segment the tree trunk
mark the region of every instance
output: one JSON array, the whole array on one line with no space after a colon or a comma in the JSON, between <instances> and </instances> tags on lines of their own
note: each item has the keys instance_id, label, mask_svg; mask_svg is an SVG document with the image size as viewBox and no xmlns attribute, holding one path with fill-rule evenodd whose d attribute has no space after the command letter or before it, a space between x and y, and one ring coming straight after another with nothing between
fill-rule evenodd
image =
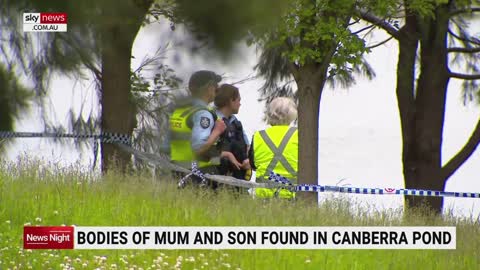
<instances>
[{"instance_id":1,"label":"tree trunk","mask_svg":"<svg viewBox=\"0 0 480 270\"><path fill-rule=\"evenodd\" d=\"M456 8L453 0L445 4L436 4L433 17L423 17L413 13L411 9L406 8L405 24L399 31L395 30L393 26L367 12L362 14L362 18L369 22L382 28L399 41L399 54L397 66L397 82L396 91L401 123L403 148L402 152L403 170L406 188L438 190L443 192L447 180L472 154L480 143L480 119L469 139L459 152L443 166L441 153L442 143L446 97L449 81L452 75L448 68L448 58L447 37L450 18ZM424 198L405 196L407 208L415 208L425 203L437 213L441 213L443 206L443 198L428 197ZM421 69L417 85L415 88L415 64L418 44L422 45L420 59ZM476 79L477 76L458 74L454 77L465 79Z\"/></svg>"},{"instance_id":2,"label":"tree trunk","mask_svg":"<svg viewBox=\"0 0 480 270\"><path fill-rule=\"evenodd\" d=\"M435 19L422 21L419 25L421 36L420 42L421 48L421 69L415 93L411 93L413 98L406 102L407 98L399 96L406 94L399 88L409 89L413 86L414 77L410 76L413 69L408 70L409 76L401 75L406 64L414 68L414 47L411 38L413 33L409 33L410 39L406 38L400 40L400 52L397 81L397 96L401 113L403 140L403 159L405 183L406 188L413 189L444 190L446 179L443 179L441 174L442 166L441 154L446 97L449 79L449 74L447 62L447 39L448 15L444 12L448 10L438 7ZM405 196L407 208L428 206L436 213L441 213L443 205L443 197L425 197ZM400 82L407 77L408 82ZM413 26L409 30L416 30Z\"/></svg>"},{"instance_id":3,"label":"tree trunk","mask_svg":"<svg viewBox=\"0 0 480 270\"><path fill-rule=\"evenodd\" d=\"M111 34L107 35L108 38L104 39L102 55L102 96L101 100L102 110L102 131L122 134L131 135L136 125L135 120L135 106L132 102L130 90L130 69L131 45L134 42L119 42L120 27L112 27ZM130 161L131 155L118 149L118 147L112 144L102 144L102 171L106 172L115 162L123 172Z\"/></svg>"},{"instance_id":4,"label":"tree trunk","mask_svg":"<svg viewBox=\"0 0 480 270\"><path fill-rule=\"evenodd\" d=\"M102 94L101 98L102 114L102 131L123 134L131 136L134 128L136 127L136 109L131 97L131 60L133 43L147 12L153 0L144 0L135 2L131 1L125 2L104 11L104 15L108 24L103 28L102 35ZM110 144L102 144L101 155L102 153L102 171L105 172L113 165L118 166L120 170L124 172L131 160L131 155L120 150L116 145Z\"/></svg>"},{"instance_id":5,"label":"tree trunk","mask_svg":"<svg viewBox=\"0 0 480 270\"><path fill-rule=\"evenodd\" d=\"M300 68L298 74L297 82L298 90L298 98L300 106L298 112L299 143L298 184L317 184L318 174L318 146L319 142L318 137L320 104L321 96L326 79L326 68L320 71L313 65ZM300 192L298 196L309 204L317 204L317 193L313 192Z\"/></svg>"}]
</instances>

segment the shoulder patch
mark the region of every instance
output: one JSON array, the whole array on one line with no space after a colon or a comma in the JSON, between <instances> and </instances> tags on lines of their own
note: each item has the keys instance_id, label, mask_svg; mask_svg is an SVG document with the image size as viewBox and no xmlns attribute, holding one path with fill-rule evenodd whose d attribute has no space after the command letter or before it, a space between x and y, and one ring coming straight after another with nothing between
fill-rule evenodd
<instances>
[{"instance_id":1,"label":"shoulder patch","mask_svg":"<svg viewBox=\"0 0 480 270\"><path fill-rule=\"evenodd\" d=\"M210 125L210 119L207 117L201 117L200 122L201 127L205 129L209 127Z\"/></svg>"}]
</instances>

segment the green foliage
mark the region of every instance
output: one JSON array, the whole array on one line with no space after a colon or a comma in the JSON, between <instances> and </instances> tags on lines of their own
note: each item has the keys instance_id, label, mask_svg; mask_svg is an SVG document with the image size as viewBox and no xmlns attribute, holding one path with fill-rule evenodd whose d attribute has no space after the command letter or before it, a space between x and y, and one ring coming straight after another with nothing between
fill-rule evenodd
<instances>
[{"instance_id":1,"label":"green foliage","mask_svg":"<svg viewBox=\"0 0 480 270\"><path fill-rule=\"evenodd\" d=\"M412 0L408 2L408 4L407 8L416 13L420 15L420 17L425 18L434 17L435 15L434 11L437 4L442 2L441 1L443 0Z\"/></svg>"},{"instance_id":2,"label":"green foliage","mask_svg":"<svg viewBox=\"0 0 480 270\"><path fill-rule=\"evenodd\" d=\"M280 18L279 14L283 14L289 0L246 0L242 1L230 0L211 0L207 1L187 0L176 0L174 11L175 17L187 24L199 40L203 40L210 43L210 45L222 52L227 52L232 48L250 32L261 33L273 27L278 24Z\"/></svg>"},{"instance_id":3,"label":"green foliage","mask_svg":"<svg viewBox=\"0 0 480 270\"><path fill-rule=\"evenodd\" d=\"M350 31L347 27L351 16L351 11L354 6L354 1L347 0L339 1L318 1L313 5L311 1L299 0L293 2L293 8L289 10L285 17L285 24L280 26L277 31L279 32L279 39L272 42L271 45L274 46L280 42L284 42L289 41L290 49L284 52L285 56L292 62L296 63L301 66L308 62L319 63L328 58L332 51L335 52L332 61L334 69L342 69L345 65L358 63L360 55L365 51L364 42L356 36L352 35Z\"/></svg>"},{"instance_id":4,"label":"green foliage","mask_svg":"<svg viewBox=\"0 0 480 270\"><path fill-rule=\"evenodd\" d=\"M97 89L101 91L102 69L102 49L108 49L103 47L102 38L106 32L111 33L108 27L115 26L122 28L121 36L131 33L136 34L140 26L139 22L143 21L149 6L154 1L116 1L112 0L60 1L49 0L43 1L20 0L0 8L1 26L9 31L2 31L2 37L11 45L6 49L2 49L3 56L10 65L12 70L20 70L32 79L35 84L36 94L42 109L46 110L48 105L44 100L48 87L48 83L53 74L66 75L78 80L86 79L85 71L90 72L94 77ZM22 18L22 12L65 12L68 16L68 31L64 33L22 33L20 20L11 20L7 18ZM88 119L82 118L83 112L76 114L70 110L71 125L76 132L94 132L99 125L100 121L94 117L95 113L90 112ZM49 129L64 130L64 127L52 127L48 120L43 119ZM134 87L138 88L138 80L135 80ZM160 84L159 80L164 79L159 77L156 83ZM163 76L168 80L172 76ZM132 46L132 44L125 44L125 46ZM129 54L123 57L131 57Z\"/></svg>"},{"instance_id":5,"label":"green foliage","mask_svg":"<svg viewBox=\"0 0 480 270\"><path fill-rule=\"evenodd\" d=\"M14 131L14 120L19 118L23 112L25 112L29 107L32 96L31 92L18 81L18 79L12 71L8 71L4 66L0 64L0 131ZM0 151L4 150L5 143L0 143Z\"/></svg>"},{"instance_id":6,"label":"green foliage","mask_svg":"<svg viewBox=\"0 0 480 270\"><path fill-rule=\"evenodd\" d=\"M131 73L132 89L132 96L137 109L137 126L135 130L134 142L138 148L146 152L157 153L161 153L166 152L161 141L165 139L169 126L169 117L176 93L181 90L180 85L182 81L175 73L173 69L163 63L164 57L163 53L167 50L167 46L158 50L154 56L145 58L137 69Z\"/></svg>"},{"instance_id":7,"label":"green foliage","mask_svg":"<svg viewBox=\"0 0 480 270\"><path fill-rule=\"evenodd\" d=\"M362 32L356 32L350 27L357 24L356 10L369 10L381 15L393 14L398 8L396 3L388 1L372 0L358 1L348 0L332 1L320 0L316 1L300 0L290 0L289 8L282 16L282 23L268 33L256 36L252 39L262 47L262 54L256 67L257 71L266 78L266 82L262 89L262 95L268 99L270 95L276 96L276 92L283 88L277 84L281 82L290 82L293 66L301 72L301 68L306 65L313 65L319 67L325 64L328 68L327 81L333 85L337 84L336 79L341 86L347 87L354 83L353 73L365 75L369 78L374 77L374 72L362 56L370 51L365 45L365 36L361 36Z\"/></svg>"},{"instance_id":8,"label":"green foliage","mask_svg":"<svg viewBox=\"0 0 480 270\"><path fill-rule=\"evenodd\" d=\"M14 124L13 122L14 118L18 118L22 112L29 108L32 96L31 91L22 85L18 80L18 79L13 72L6 70L4 66L0 65L0 130L5 131L9 130L13 130Z\"/></svg>"}]
</instances>

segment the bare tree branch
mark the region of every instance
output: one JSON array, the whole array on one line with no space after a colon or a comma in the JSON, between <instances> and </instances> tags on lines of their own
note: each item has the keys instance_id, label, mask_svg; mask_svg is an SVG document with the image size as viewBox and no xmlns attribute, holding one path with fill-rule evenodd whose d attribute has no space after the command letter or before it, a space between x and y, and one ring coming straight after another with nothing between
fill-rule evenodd
<instances>
[{"instance_id":1,"label":"bare tree branch","mask_svg":"<svg viewBox=\"0 0 480 270\"><path fill-rule=\"evenodd\" d=\"M480 118L472 134L467 142L459 152L443 166L441 174L442 174L442 179L447 179L467 160L472 154L476 149L480 143Z\"/></svg>"},{"instance_id":2,"label":"bare tree branch","mask_svg":"<svg viewBox=\"0 0 480 270\"><path fill-rule=\"evenodd\" d=\"M449 76L452 78L454 78L466 80L476 80L480 79L480 74L465 74L453 72L449 72Z\"/></svg>"},{"instance_id":3,"label":"bare tree branch","mask_svg":"<svg viewBox=\"0 0 480 270\"><path fill-rule=\"evenodd\" d=\"M290 71L295 79L298 80L299 78L299 66L297 64L293 63L290 61L289 60L287 64L288 66Z\"/></svg>"},{"instance_id":4,"label":"bare tree branch","mask_svg":"<svg viewBox=\"0 0 480 270\"><path fill-rule=\"evenodd\" d=\"M457 39L461 41L467 42L470 43L477 45L479 45L480 47L480 41L479 41L476 39L470 39L460 36L456 34L451 30L449 28L448 33Z\"/></svg>"},{"instance_id":5,"label":"bare tree branch","mask_svg":"<svg viewBox=\"0 0 480 270\"><path fill-rule=\"evenodd\" d=\"M350 26L351 26L356 24L360 22L360 19L357 19L352 22L347 25Z\"/></svg>"},{"instance_id":6,"label":"bare tree branch","mask_svg":"<svg viewBox=\"0 0 480 270\"><path fill-rule=\"evenodd\" d=\"M393 37L397 39L399 38L399 32L395 27L384 20L378 17L373 14L367 12L359 11L359 16L364 20L382 29L388 33Z\"/></svg>"},{"instance_id":7,"label":"bare tree branch","mask_svg":"<svg viewBox=\"0 0 480 270\"><path fill-rule=\"evenodd\" d=\"M371 28L375 27L375 25L371 24L373 25L370 25L360 29L360 30L357 31L352 33L354 35L356 35L362 32Z\"/></svg>"},{"instance_id":8,"label":"bare tree branch","mask_svg":"<svg viewBox=\"0 0 480 270\"><path fill-rule=\"evenodd\" d=\"M392 39L393 39L393 36L390 37L385 40L374 45L372 45L365 48L367 49L372 49L382 45L388 42Z\"/></svg>"},{"instance_id":9,"label":"bare tree branch","mask_svg":"<svg viewBox=\"0 0 480 270\"><path fill-rule=\"evenodd\" d=\"M448 53L476 53L480 52L480 47L473 48L457 47L450 47L452 48L448 48Z\"/></svg>"},{"instance_id":10,"label":"bare tree branch","mask_svg":"<svg viewBox=\"0 0 480 270\"><path fill-rule=\"evenodd\" d=\"M247 77L238 81L231 83L230 84L234 85L238 84L242 84L249 81L254 80L260 77L260 75L248 75Z\"/></svg>"},{"instance_id":11,"label":"bare tree branch","mask_svg":"<svg viewBox=\"0 0 480 270\"><path fill-rule=\"evenodd\" d=\"M480 12L480 7L472 7L474 8L470 8L460 9L454 10L450 12L450 16L454 16L462 14L469 13Z\"/></svg>"},{"instance_id":12,"label":"bare tree branch","mask_svg":"<svg viewBox=\"0 0 480 270\"><path fill-rule=\"evenodd\" d=\"M101 72L99 67L97 67L95 63L87 56L84 50L78 47L75 41L76 40L71 40L62 35L57 36L77 52L82 62L94 75L97 80L101 80L102 78L102 72Z\"/></svg>"}]
</instances>

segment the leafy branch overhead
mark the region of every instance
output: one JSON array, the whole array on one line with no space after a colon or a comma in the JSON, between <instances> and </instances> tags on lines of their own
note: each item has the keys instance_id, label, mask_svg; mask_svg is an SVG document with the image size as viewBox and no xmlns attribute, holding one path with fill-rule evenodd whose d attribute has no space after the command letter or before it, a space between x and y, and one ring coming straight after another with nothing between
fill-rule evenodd
<instances>
[{"instance_id":1,"label":"leafy branch overhead","mask_svg":"<svg viewBox=\"0 0 480 270\"><path fill-rule=\"evenodd\" d=\"M263 51L256 69L259 73L264 75L266 82L263 88L264 95L277 91L277 82L287 82L298 73L300 67L312 64L318 67L328 59L328 82L334 85L338 83L346 88L355 82L352 73L358 73L372 79L374 72L362 56L373 48L366 46L364 31L369 30L372 26L368 26L359 30L355 28L359 24L359 20L355 19L353 10L368 7L368 10L375 11L380 14L392 14L399 7L388 1L353 1L349 0L333 1L316 1L296 0L290 2L289 8L282 16L282 23L272 30L264 34L252 37L252 42L258 43Z\"/></svg>"}]
</instances>

